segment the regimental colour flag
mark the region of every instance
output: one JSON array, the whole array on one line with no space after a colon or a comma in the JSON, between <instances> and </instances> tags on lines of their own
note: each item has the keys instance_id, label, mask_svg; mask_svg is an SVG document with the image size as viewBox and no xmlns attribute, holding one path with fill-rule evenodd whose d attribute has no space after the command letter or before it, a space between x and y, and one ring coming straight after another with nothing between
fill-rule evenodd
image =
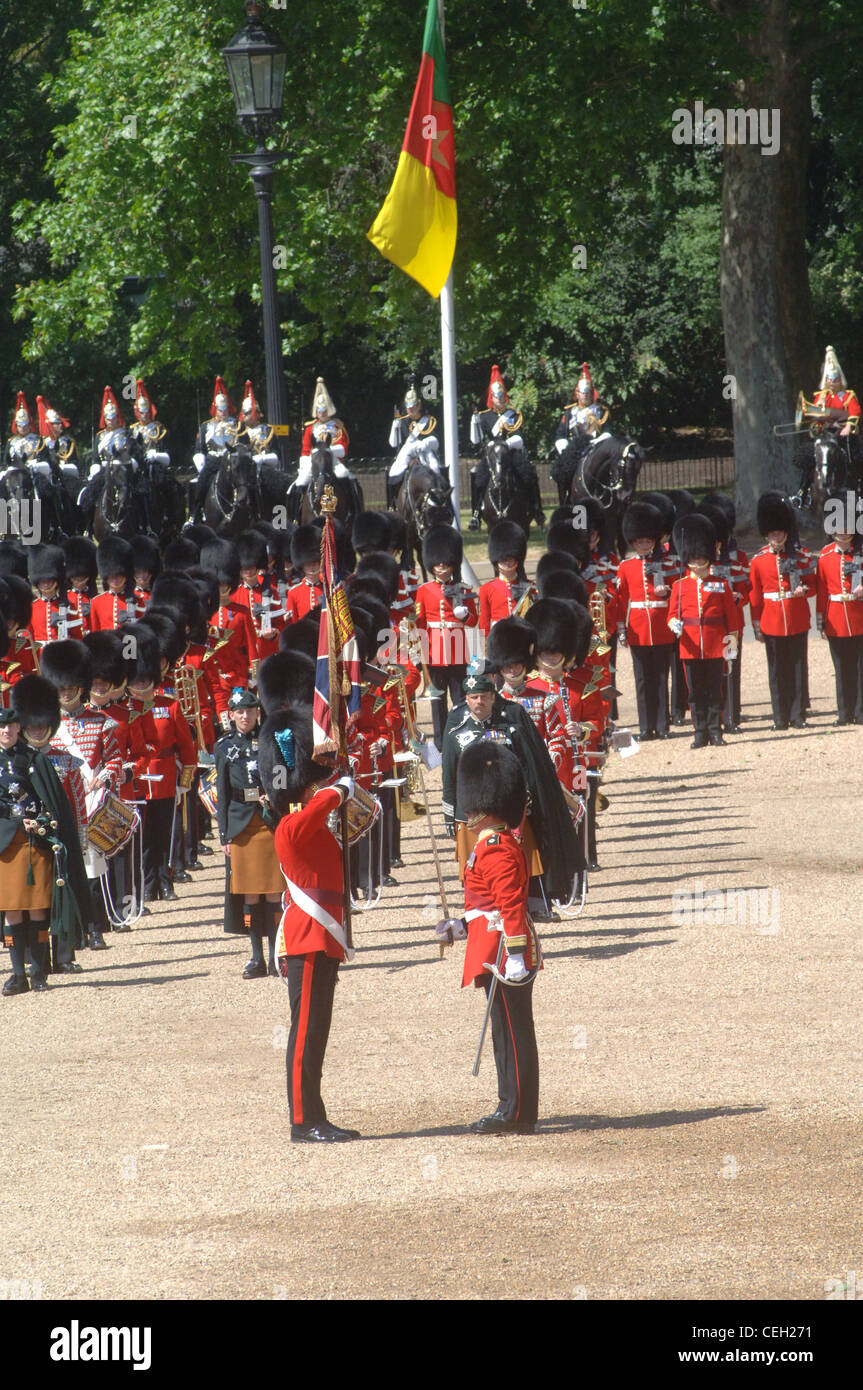
<instances>
[{"instance_id":1,"label":"regimental colour flag","mask_svg":"<svg viewBox=\"0 0 863 1390\"><path fill-rule=\"evenodd\" d=\"M383 255L421 284L433 298L438 298L450 272L456 243L457 217L455 185L453 116L437 0L428 0L421 66L397 168L388 196L367 236Z\"/></svg>"}]
</instances>

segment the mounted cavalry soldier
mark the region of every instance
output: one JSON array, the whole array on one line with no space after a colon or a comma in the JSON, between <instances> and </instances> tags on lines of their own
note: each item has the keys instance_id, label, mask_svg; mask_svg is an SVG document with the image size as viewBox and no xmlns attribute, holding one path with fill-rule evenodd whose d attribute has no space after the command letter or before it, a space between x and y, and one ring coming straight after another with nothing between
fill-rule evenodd
<instances>
[{"instance_id":1,"label":"mounted cavalry soldier","mask_svg":"<svg viewBox=\"0 0 863 1390\"><path fill-rule=\"evenodd\" d=\"M240 437L247 444L255 462L259 477L264 463L278 468L280 462L278 454L271 448L274 435L274 427L263 420L260 408L256 399L252 382L247 379L241 408L240 421L242 432Z\"/></svg>"},{"instance_id":2,"label":"mounted cavalry soldier","mask_svg":"<svg viewBox=\"0 0 863 1390\"><path fill-rule=\"evenodd\" d=\"M216 376L210 416L200 427L196 439L193 461L199 476L192 499L192 522L203 522L203 507L209 485L229 451L236 445L240 429L236 416L236 409L228 394L221 376Z\"/></svg>"},{"instance_id":3,"label":"mounted cavalry soldier","mask_svg":"<svg viewBox=\"0 0 863 1390\"><path fill-rule=\"evenodd\" d=\"M540 528L546 524L535 469L528 463L522 434L523 424L522 414L511 406L498 365L492 364L486 410L472 414L470 429L471 444L481 446L491 439L498 439L508 444L515 469L528 491L533 514ZM481 525L480 515L490 476L488 463L484 457L471 469L471 517L468 529L477 530Z\"/></svg>"},{"instance_id":4,"label":"mounted cavalry soldier","mask_svg":"<svg viewBox=\"0 0 863 1390\"><path fill-rule=\"evenodd\" d=\"M436 473L440 473L439 456L439 441L435 434L436 418L424 410L422 401L416 390L416 379L412 377L404 399L405 414L400 414L396 408L389 438L390 447L399 450L389 470L387 481L387 508L393 508L405 474L412 459L417 458Z\"/></svg>"},{"instance_id":5,"label":"mounted cavalry soldier","mask_svg":"<svg viewBox=\"0 0 863 1390\"><path fill-rule=\"evenodd\" d=\"M10 435L4 453L2 478L12 468L27 468L31 471L46 471L46 465L37 466L37 457L42 446L42 439L34 427L34 419L23 391L18 391L16 408L11 427Z\"/></svg>"},{"instance_id":6,"label":"mounted cavalry soldier","mask_svg":"<svg viewBox=\"0 0 863 1390\"><path fill-rule=\"evenodd\" d=\"M333 471L336 477L355 483L354 476L343 462L349 447L349 435L344 423L337 417L335 406L322 377L318 376L313 401L313 418L305 423L298 474L288 490L288 500L289 512L295 521L299 520L303 492L310 482L312 475L312 451L318 447L328 448L333 460ZM354 496L354 510L355 514L363 509L359 496Z\"/></svg>"}]
</instances>

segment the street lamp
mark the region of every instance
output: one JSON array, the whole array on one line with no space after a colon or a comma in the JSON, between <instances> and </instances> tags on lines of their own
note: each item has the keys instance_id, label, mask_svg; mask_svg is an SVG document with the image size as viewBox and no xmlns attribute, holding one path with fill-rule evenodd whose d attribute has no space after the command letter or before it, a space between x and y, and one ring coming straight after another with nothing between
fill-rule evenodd
<instances>
[{"instance_id":1,"label":"street lamp","mask_svg":"<svg viewBox=\"0 0 863 1390\"><path fill-rule=\"evenodd\" d=\"M256 140L256 149L252 155L232 155L232 161L247 165L254 186L258 207L264 338L269 422L275 427L275 440L283 468L286 464L283 445L287 423L287 402L281 355L281 343L278 319L278 301L273 251L272 193L274 167L287 157L287 153L268 150L264 142L279 120L283 100L287 49L274 31L261 20L261 0L245 0L246 22L222 51L231 83L239 123L244 132Z\"/></svg>"}]
</instances>

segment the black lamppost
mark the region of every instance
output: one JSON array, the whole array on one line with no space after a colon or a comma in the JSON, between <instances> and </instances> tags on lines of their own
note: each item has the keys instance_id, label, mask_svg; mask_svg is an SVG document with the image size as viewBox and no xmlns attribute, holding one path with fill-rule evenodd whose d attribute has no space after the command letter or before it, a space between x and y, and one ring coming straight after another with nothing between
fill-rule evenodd
<instances>
[{"instance_id":1,"label":"black lamppost","mask_svg":"<svg viewBox=\"0 0 863 1390\"><path fill-rule=\"evenodd\" d=\"M264 141L278 123L283 101L287 49L274 31L261 20L261 0L245 0L246 23L222 50L232 87L239 122L244 132L257 142L253 155L232 155L233 161L247 165L254 187L258 205L264 337L269 422L276 427L275 445L285 467L284 438L277 427L287 425L287 400L282 364L277 291L273 252L272 189L274 167L287 157L287 153L268 150Z\"/></svg>"}]
</instances>

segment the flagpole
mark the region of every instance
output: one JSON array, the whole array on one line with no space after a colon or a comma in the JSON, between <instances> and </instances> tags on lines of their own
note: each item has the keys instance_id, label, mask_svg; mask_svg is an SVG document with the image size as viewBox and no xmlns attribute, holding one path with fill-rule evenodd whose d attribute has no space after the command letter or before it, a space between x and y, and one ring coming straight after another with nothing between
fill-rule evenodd
<instances>
[{"instance_id":1,"label":"flagpole","mask_svg":"<svg viewBox=\"0 0 863 1390\"><path fill-rule=\"evenodd\" d=\"M460 531L460 482L457 419L453 275L451 269L440 295L443 382L444 455L452 489L452 501L455 527Z\"/></svg>"}]
</instances>

